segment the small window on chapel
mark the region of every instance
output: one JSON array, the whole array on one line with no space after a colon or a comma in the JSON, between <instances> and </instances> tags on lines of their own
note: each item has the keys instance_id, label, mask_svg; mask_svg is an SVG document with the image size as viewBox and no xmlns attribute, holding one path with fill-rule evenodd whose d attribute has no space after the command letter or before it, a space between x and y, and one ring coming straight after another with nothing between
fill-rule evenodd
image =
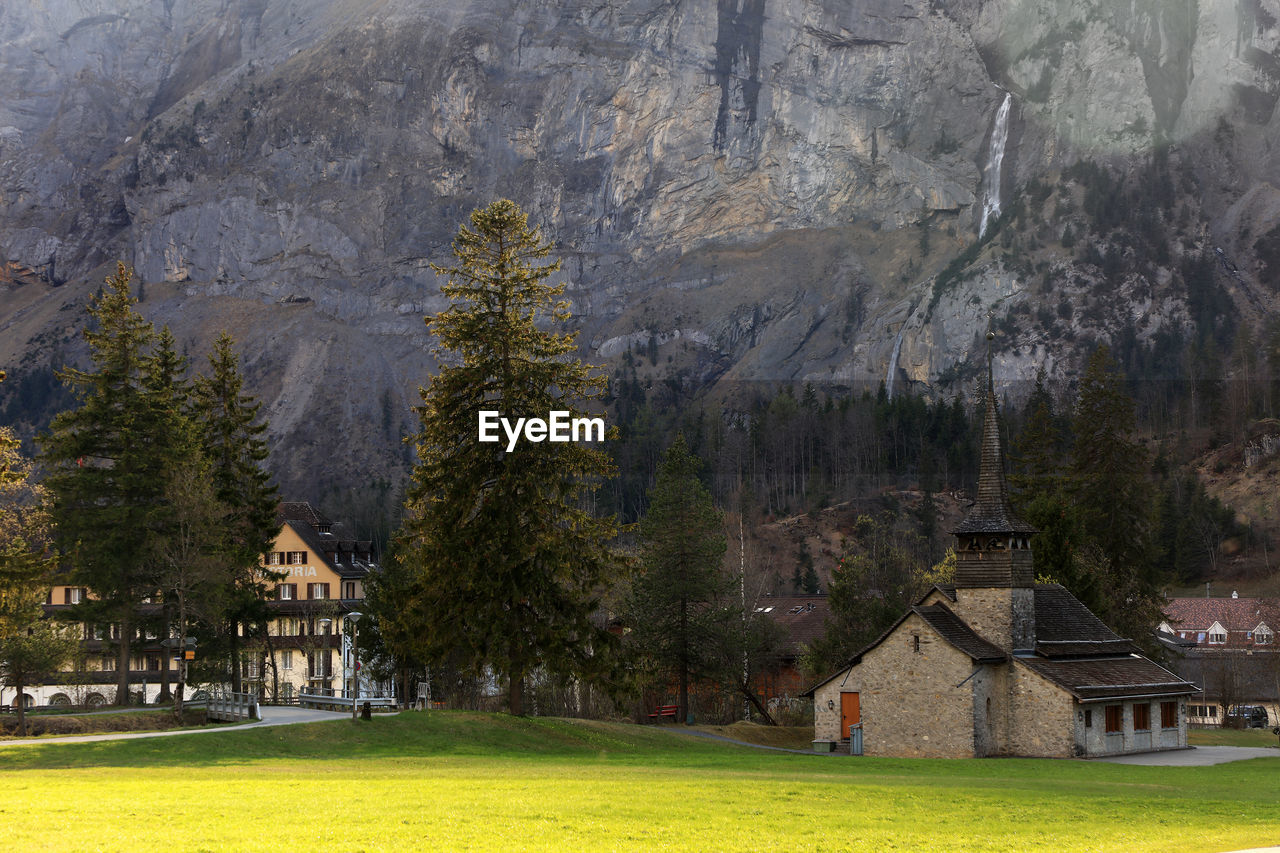
<instances>
[{"instance_id":1,"label":"small window on chapel","mask_svg":"<svg viewBox=\"0 0 1280 853\"><path fill-rule=\"evenodd\" d=\"M921 650L921 645L920 636L917 634L913 636L913 650L915 654L920 654Z\"/></svg>"}]
</instances>

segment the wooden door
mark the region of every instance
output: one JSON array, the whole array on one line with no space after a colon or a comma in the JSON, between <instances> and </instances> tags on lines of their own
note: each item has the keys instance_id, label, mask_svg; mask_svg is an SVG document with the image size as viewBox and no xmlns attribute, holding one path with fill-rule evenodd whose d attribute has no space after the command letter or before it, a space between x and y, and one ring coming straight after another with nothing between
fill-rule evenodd
<instances>
[{"instance_id":1,"label":"wooden door","mask_svg":"<svg viewBox=\"0 0 1280 853\"><path fill-rule=\"evenodd\" d=\"M841 697L841 726L840 735L842 739L849 737L849 726L861 722L860 713L860 694L856 692L842 692Z\"/></svg>"}]
</instances>

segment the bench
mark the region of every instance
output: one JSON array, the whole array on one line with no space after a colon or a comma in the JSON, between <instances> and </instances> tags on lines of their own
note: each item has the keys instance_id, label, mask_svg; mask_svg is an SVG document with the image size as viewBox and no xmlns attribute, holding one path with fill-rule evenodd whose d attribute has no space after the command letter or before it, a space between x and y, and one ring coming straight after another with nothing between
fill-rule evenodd
<instances>
[{"instance_id":1,"label":"bench","mask_svg":"<svg viewBox=\"0 0 1280 853\"><path fill-rule=\"evenodd\" d=\"M675 720L679 710L677 705L665 705L658 707L657 711L648 715L651 720L657 721L665 717Z\"/></svg>"}]
</instances>

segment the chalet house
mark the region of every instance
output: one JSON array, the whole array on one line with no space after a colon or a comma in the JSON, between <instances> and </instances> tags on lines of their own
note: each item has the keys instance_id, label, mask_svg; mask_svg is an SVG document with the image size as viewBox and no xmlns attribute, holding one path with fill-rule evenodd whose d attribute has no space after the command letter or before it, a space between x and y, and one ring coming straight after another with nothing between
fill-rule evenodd
<instances>
[{"instance_id":1,"label":"chalet house","mask_svg":"<svg viewBox=\"0 0 1280 853\"><path fill-rule=\"evenodd\" d=\"M1012 513L1004 476L996 400L989 380L977 500L955 531L957 563L954 583L935 587L874 642L856 654L847 666L810 689L815 705L815 749L834 749L847 742L867 755L914 757L971 757L994 756L1065 757L1105 755L1187 747L1186 702L1199 688L1141 655L1132 641L1117 636L1060 584L1036 584L1030 542L1035 530Z\"/></svg>"},{"instance_id":2,"label":"chalet house","mask_svg":"<svg viewBox=\"0 0 1280 853\"><path fill-rule=\"evenodd\" d=\"M292 701L302 690L346 696L351 688L351 616L362 611L365 579L376 566L369 542L343 536L342 529L305 502L282 502L278 508L280 528L270 551L262 557L264 577L268 579L270 617L266 638L250 640L241 664L244 688L270 701ZM84 672L69 674L55 682L26 688L25 702L30 705L102 705L115 699L117 627L83 625ZM130 664L129 683L135 701L155 702L165 683L176 688L179 661L175 644L143 632ZM93 595L92 590L68 584L55 584L48 594L44 611L49 615L65 613ZM158 601L144 601L138 608L141 615L156 615L160 609ZM361 679L361 695L369 695L372 685ZM0 702L17 702L17 697L0 695Z\"/></svg>"},{"instance_id":3,"label":"chalet house","mask_svg":"<svg viewBox=\"0 0 1280 853\"><path fill-rule=\"evenodd\" d=\"M1280 650L1277 646L1276 631L1280 626L1280 598L1241 598L1234 594L1229 598L1173 598L1165 606L1166 619L1159 626L1159 634L1177 653L1173 668L1182 676L1201 685L1203 690L1191 700L1189 717L1193 724L1212 725L1222 724L1228 711L1232 706L1255 705L1266 708L1269 726L1280 725Z\"/></svg>"},{"instance_id":4,"label":"chalet house","mask_svg":"<svg viewBox=\"0 0 1280 853\"><path fill-rule=\"evenodd\" d=\"M766 595L757 602L755 612L769 618L781 629L781 641L777 663L758 676L754 686L758 695L773 712L800 702L808 684L800 672L799 660L809 646L822 636L829 611L828 598L825 594Z\"/></svg>"},{"instance_id":5,"label":"chalet house","mask_svg":"<svg viewBox=\"0 0 1280 853\"><path fill-rule=\"evenodd\" d=\"M269 700L290 702L301 692L348 696L352 687L351 618L363 610L365 578L376 568L370 542L344 537L341 529L306 502L284 502L278 507L280 529L272 548L263 558L263 571L271 576L268 599L271 615L265 640L255 646L244 666L245 687ZM369 688L362 679L360 694L369 695Z\"/></svg>"}]
</instances>

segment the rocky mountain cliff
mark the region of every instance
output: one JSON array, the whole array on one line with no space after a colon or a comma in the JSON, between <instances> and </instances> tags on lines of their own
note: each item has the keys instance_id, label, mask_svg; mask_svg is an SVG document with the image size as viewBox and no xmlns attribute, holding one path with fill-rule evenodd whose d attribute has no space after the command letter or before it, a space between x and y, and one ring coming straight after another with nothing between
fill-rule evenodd
<instances>
[{"instance_id":1,"label":"rocky mountain cliff","mask_svg":"<svg viewBox=\"0 0 1280 853\"><path fill-rule=\"evenodd\" d=\"M423 315L443 307L428 262L444 260L457 227L471 210L503 195L518 201L559 246L587 357L605 365L647 349L654 371L683 383L729 388L737 381L910 384L953 394L971 374L976 346L989 321L1002 332L994 366L1000 382L1073 375L1093 341L1121 342L1161 364L1185 342L1259 322L1276 309L1275 267L1280 270L1280 158L1271 152L1280 82L1280 0L1060 0L1053 2L762 0L380 0L37 0L0 7L0 363L31 388L63 361L79 357L83 304L115 257L134 263L143 283L143 311L199 354L224 327L239 340L252 389L267 403L277 473L289 495L316 499L403 471L417 387L432 370ZM40 396L15 419L39 420Z\"/></svg>"}]
</instances>

